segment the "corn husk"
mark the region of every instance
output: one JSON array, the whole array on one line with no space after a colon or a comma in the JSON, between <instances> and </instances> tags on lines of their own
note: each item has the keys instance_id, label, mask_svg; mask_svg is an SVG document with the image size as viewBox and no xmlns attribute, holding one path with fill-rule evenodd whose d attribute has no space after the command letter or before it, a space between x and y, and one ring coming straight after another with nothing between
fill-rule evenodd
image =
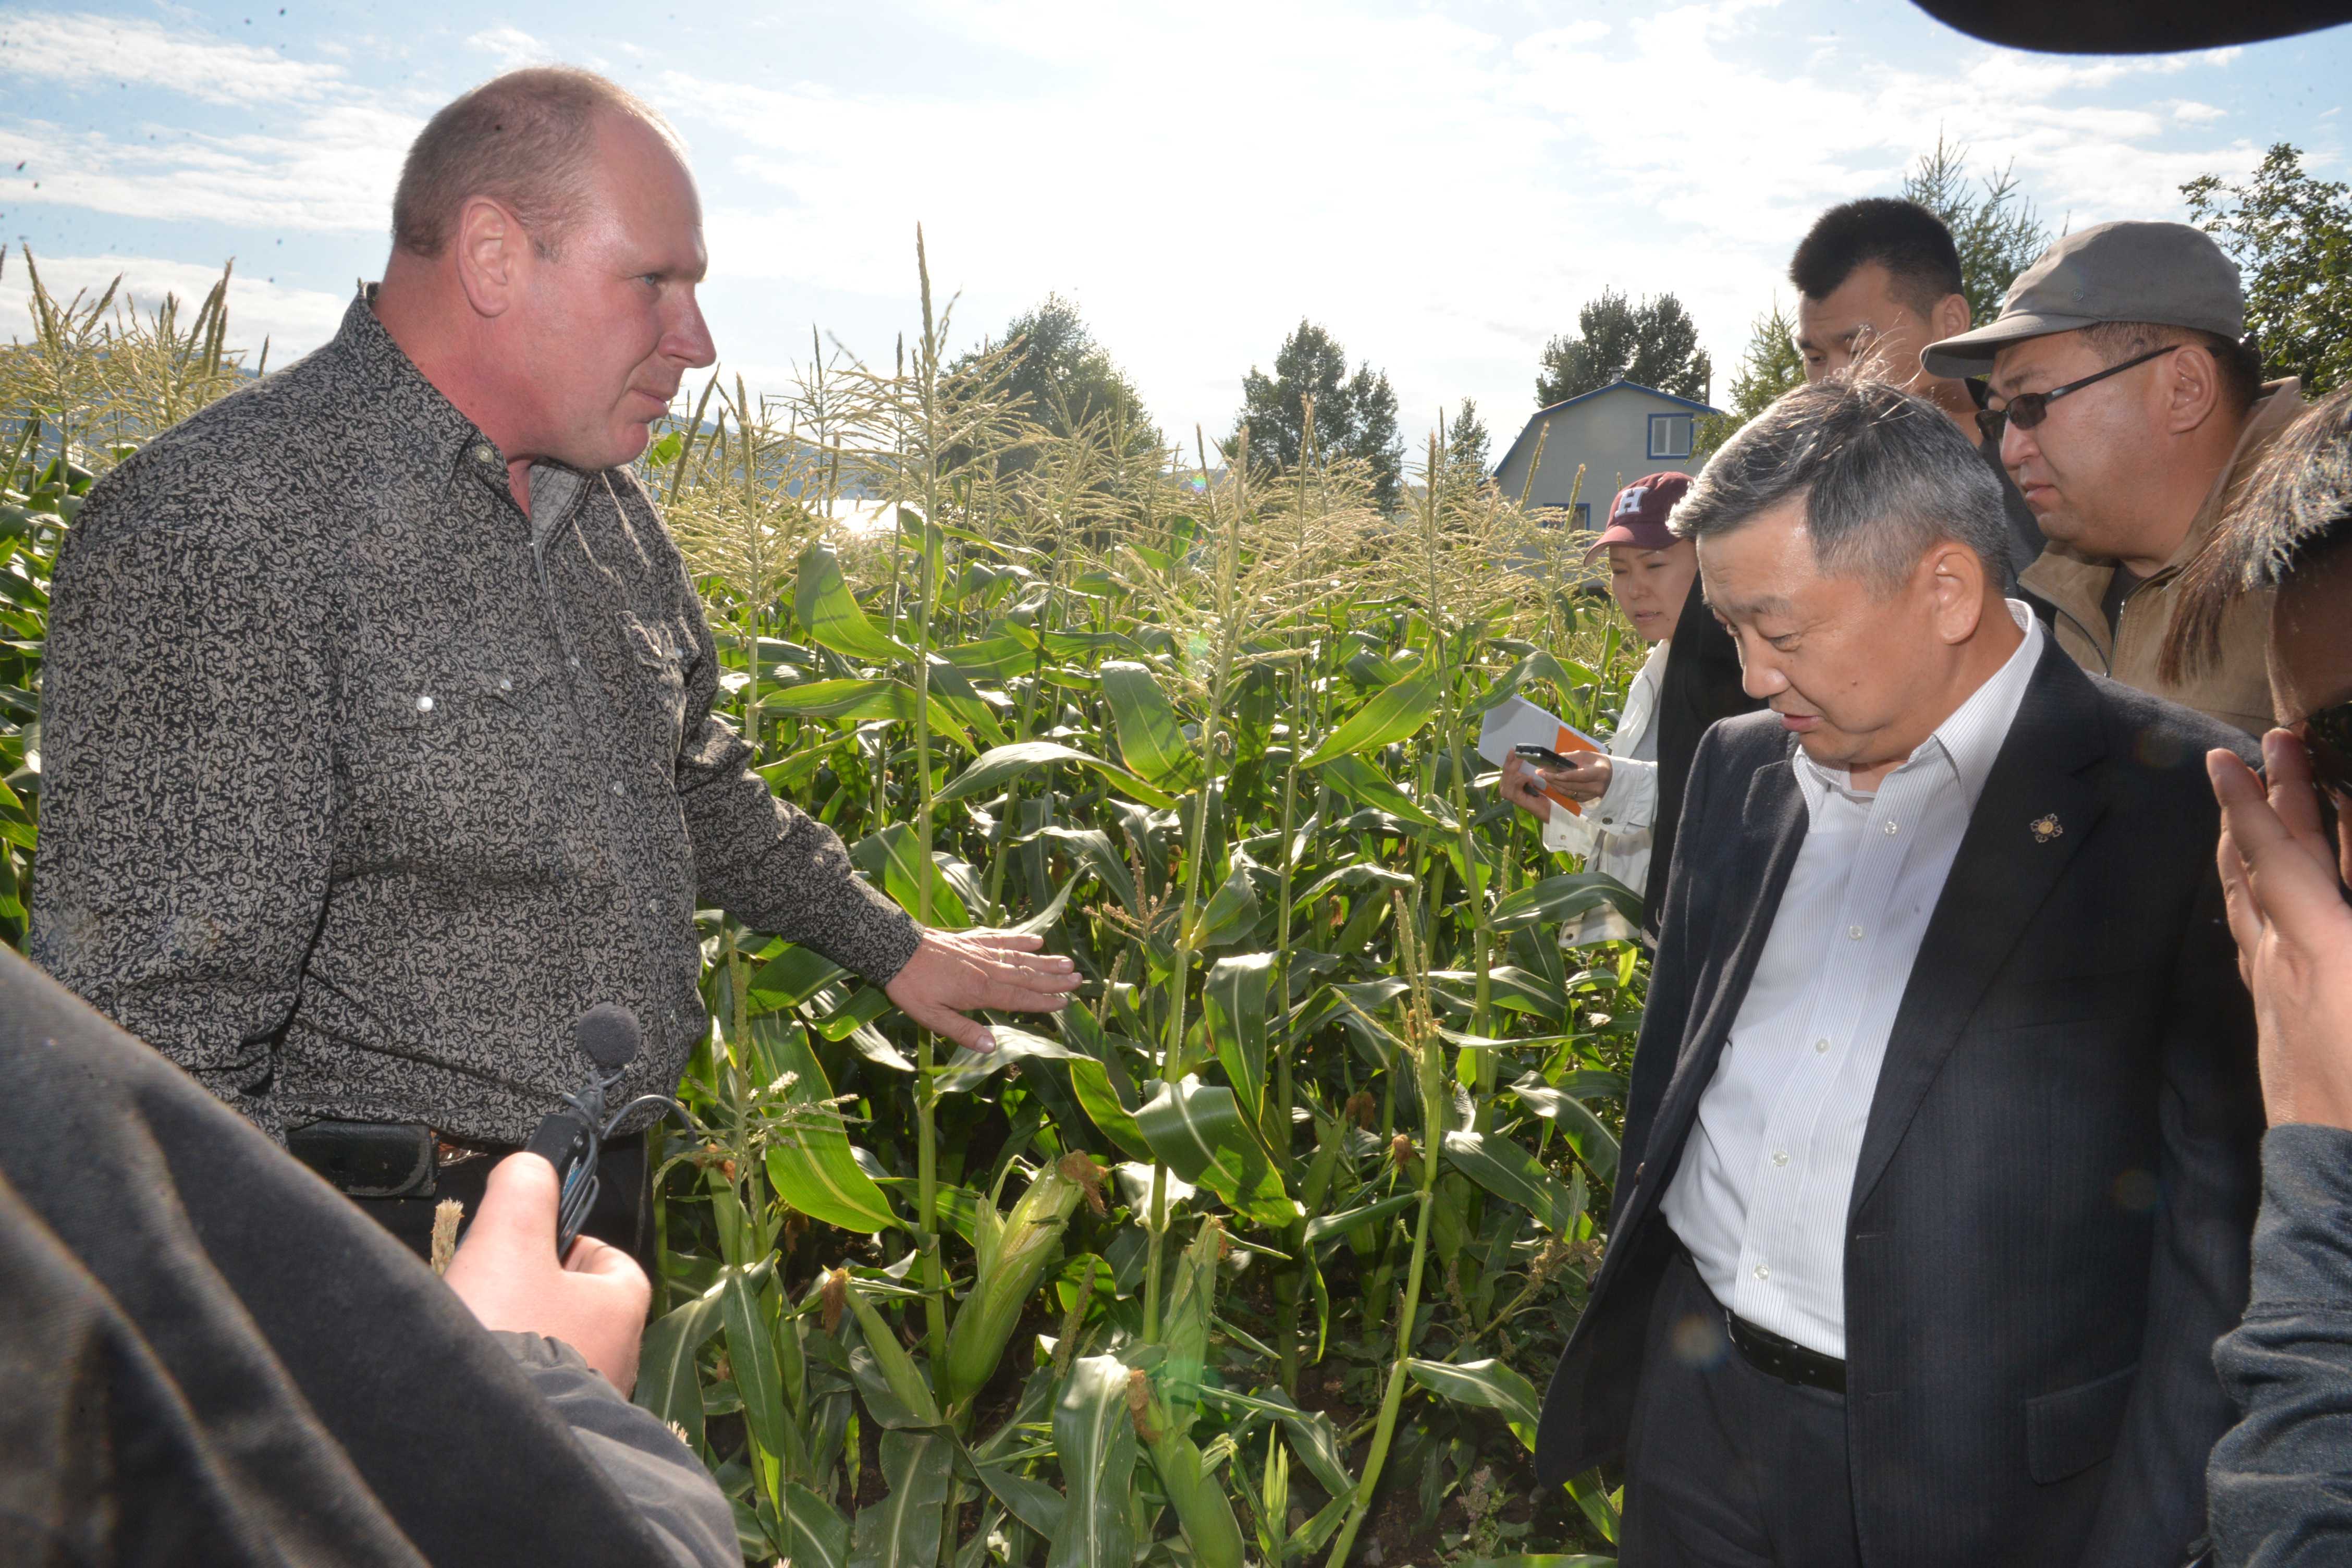
<instances>
[{"instance_id":1,"label":"corn husk","mask_svg":"<svg viewBox=\"0 0 2352 1568\"><path fill-rule=\"evenodd\" d=\"M1087 1189L1083 1173L1066 1168L1086 1157L1075 1154L1040 1173L999 1224L992 1205L982 1203L975 1235L976 1280L958 1312L950 1333L940 1375L940 1395L951 1410L978 1392L993 1373L1026 1302L1056 1254L1069 1218Z\"/></svg>"}]
</instances>

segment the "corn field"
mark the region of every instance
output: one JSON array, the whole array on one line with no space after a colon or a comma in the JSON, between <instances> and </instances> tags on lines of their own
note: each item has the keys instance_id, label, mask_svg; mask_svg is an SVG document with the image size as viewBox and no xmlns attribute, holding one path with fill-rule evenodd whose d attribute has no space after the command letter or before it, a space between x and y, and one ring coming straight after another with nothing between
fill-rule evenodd
<instances>
[{"instance_id":1,"label":"corn field","mask_svg":"<svg viewBox=\"0 0 2352 1568\"><path fill-rule=\"evenodd\" d=\"M1540 849L1531 824L1499 802L1471 747L1483 710L1517 691L1605 732L1641 651L1555 531L1431 454L1396 514L1374 508L1369 473L1311 451L1289 472L1252 463L1246 433L1177 447L1013 399L1003 349L955 355L918 243L908 337L885 366L814 338L793 386L764 396L722 373L691 392L640 464L700 585L722 655L724 716L751 740L770 785L838 831L864 875L924 922L1037 931L1086 978L1066 1016L996 1024L992 1056L948 1049L836 966L706 910L701 922L711 1030L681 1089L689 1121L658 1135L662 1269L635 1397L684 1434L733 1499L746 1559L828 1568L1213 1568L1350 1562L1555 1568L1609 1560L1616 1501L1598 1475L1539 1495L1530 1460L1539 1393L1597 1267L1647 962L1634 946L1558 947L1558 921L1629 892ZM0 354L0 930L21 945L37 832L39 670L49 565L90 483L141 440L263 370L227 347L226 278L199 309L35 294L31 329Z\"/></svg>"}]
</instances>

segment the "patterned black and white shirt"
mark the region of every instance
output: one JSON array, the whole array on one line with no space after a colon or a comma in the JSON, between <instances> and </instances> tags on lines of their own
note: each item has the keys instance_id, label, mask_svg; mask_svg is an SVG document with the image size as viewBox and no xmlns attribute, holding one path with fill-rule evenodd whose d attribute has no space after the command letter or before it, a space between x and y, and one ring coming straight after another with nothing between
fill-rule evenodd
<instances>
[{"instance_id":1,"label":"patterned black and white shirt","mask_svg":"<svg viewBox=\"0 0 2352 1568\"><path fill-rule=\"evenodd\" d=\"M712 637L678 552L634 474L534 468L529 517L509 496L505 458L403 354L361 297L330 345L163 433L95 487L59 554L44 668L41 821L30 952L50 972L271 1132L323 1117L425 1123L461 1139L517 1142L587 1073L571 1026L593 1003L619 1002L644 1024L646 1043L624 1091L671 1091L704 1029L695 909L717 905L883 984L914 953L918 931L905 913L856 879L836 835L769 793L740 736L710 712L719 674Z\"/></svg>"}]
</instances>

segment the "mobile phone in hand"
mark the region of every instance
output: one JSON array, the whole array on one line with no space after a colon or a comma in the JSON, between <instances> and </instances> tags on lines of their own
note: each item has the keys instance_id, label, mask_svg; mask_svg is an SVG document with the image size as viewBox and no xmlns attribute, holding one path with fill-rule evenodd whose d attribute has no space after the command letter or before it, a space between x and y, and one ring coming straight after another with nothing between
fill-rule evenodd
<instances>
[{"instance_id":1,"label":"mobile phone in hand","mask_svg":"<svg viewBox=\"0 0 2352 1568\"><path fill-rule=\"evenodd\" d=\"M1523 760L1533 763L1540 766L1571 772L1577 771L1579 764L1550 748L1532 743L1523 743L1513 746L1514 754Z\"/></svg>"}]
</instances>

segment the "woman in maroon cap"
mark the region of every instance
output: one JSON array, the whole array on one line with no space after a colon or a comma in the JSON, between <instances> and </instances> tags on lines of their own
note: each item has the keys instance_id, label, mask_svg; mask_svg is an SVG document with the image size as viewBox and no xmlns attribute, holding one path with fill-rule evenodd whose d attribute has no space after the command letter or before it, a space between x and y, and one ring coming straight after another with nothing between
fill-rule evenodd
<instances>
[{"instance_id":1,"label":"woman in maroon cap","mask_svg":"<svg viewBox=\"0 0 2352 1568\"><path fill-rule=\"evenodd\" d=\"M1674 828L1698 737L1716 720L1759 707L1742 689L1736 647L1706 605L1699 586L1695 545L1672 534L1666 520L1691 483L1688 474L1664 471L1637 479L1616 493L1608 521L1585 558L1607 552L1612 595L1651 652L1633 682L1606 754L1579 753L1566 769L1538 768L1514 756L1505 763L1501 786L1506 797L1540 820L1547 847L1582 856L1586 870L1602 872L1644 892L1653 932L1671 856ZM1631 938L1634 931L1614 910L1604 906L1570 921L1562 928L1562 946ZM1544 792L1547 786L1580 803L1581 815L1560 810Z\"/></svg>"}]
</instances>

